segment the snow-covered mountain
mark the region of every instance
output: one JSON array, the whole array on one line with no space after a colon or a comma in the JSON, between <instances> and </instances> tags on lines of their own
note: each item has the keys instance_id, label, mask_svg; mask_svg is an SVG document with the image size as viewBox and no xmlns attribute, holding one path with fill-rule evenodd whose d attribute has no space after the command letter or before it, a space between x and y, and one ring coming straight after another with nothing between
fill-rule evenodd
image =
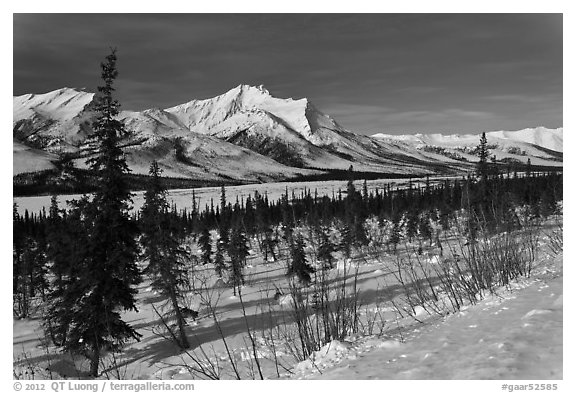
<instances>
[{"instance_id":1,"label":"snow-covered mountain","mask_svg":"<svg viewBox=\"0 0 576 393\"><path fill-rule=\"evenodd\" d=\"M551 129L543 127L539 127L535 128L528 128L517 131L496 131L487 133L488 137L496 138L518 142L525 142L559 152L563 152L563 128Z\"/></svg>"},{"instance_id":2,"label":"snow-covered mountain","mask_svg":"<svg viewBox=\"0 0 576 393\"><path fill-rule=\"evenodd\" d=\"M211 99L201 100L195 100L165 110L180 120L186 127L195 132L217 135L224 138L228 137L239 131L244 126L267 122L266 127L272 131L294 133L317 146L331 144L332 131L339 132L345 132L334 120L315 109L309 101L305 98L299 100L274 98L263 86L255 87L244 85L239 85L224 94Z\"/></svg>"},{"instance_id":3,"label":"snow-covered mountain","mask_svg":"<svg viewBox=\"0 0 576 393\"><path fill-rule=\"evenodd\" d=\"M526 143L535 145L559 152L563 152L563 128L550 129L543 127L538 127L534 128L528 128L517 131L496 131L486 132L487 140L500 141L504 140L514 142ZM478 145L479 134L456 134L446 135L435 133L430 134L396 135L379 133L371 136L380 139L394 139L419 144L423 144L439 146L463 146Z\"/></svg>"},{"instance_id":4,"label":"snow-covered mountain","mask_svg":"<svg viewBox=\"0 0 576 393\"><path fill-rule=\"evenodd\" d=\"M471 168L476 158L471 149L478 144L478 135L443 136L438 134L399 136L378 134L371 137L350 132L319 110L307 99L276 99L262 86L240 85L214 98L192 101L166 109L153 108L142 111L122 111L119 116L128 132L125 142L128 163L134 173L146 174L151 160L157 159L166 176L213 180L270 181L320 173L327 170L346 169L351 165L358 171L410 174L445 172ZM14 140L14 174L50 168L52 159L65 152L77 154L76 164L83 167L85 142L91 131L91 123L95 115L93 108L94 94L81 90L64 88L44 94L28 94L14 98L13 136ZM534 164L562 165L562 129L550 130L541 127L516 132L500 131L487 134L489 142L498 146L491 151L498 157L522 161L529 156Z\"/></svg>"},{"instance_id":5,"label":"snow-covered mountain","mask_svg":"<svg viewBox=\"0 0 576 393\"><path fill-rule=\"evenodd\" d=\"M85 140L91 131L91 120L94 115L92 104L95 94L80 90L68 88L64 88L43 94L30 94L14 97L13 102L13 138L25 142L28 146L43 149L54 150L69 149Z\"/></svg>"},{"instance_id":6,"label":"snow-covered mountain","mask_svg":"<svg viewBox=\"0 0 576 393\"><path fill-rule=\"evenodd\" d=\"M534 165L561 165L563 157L563 128L551 129L542 127L528 128L516 131L495 131L485 132L491 155L495 156L497 160L526 162L529 157ZM430 152L436 152L448 156L460 157L472 161L477 160L474 150L479 143L480 134L453 134L445 135L437 133L424 134L420 133L411 135L396 135L379 133L372 135L373 138L391 143L395 142L412 146L418 150Z\"/></svg>"},{"instance_id":7,"label":"snow-covered mountain","mask_svg":"<svg viewBox=\"0 0 576 393\"><path fill-rule=\"evenodd\" d=\"M240 85L221 95L210 99L192 101L164 110L124 113L125 123L142 129L142 116L154 117L145 121L147 129L166 129L177 130L183 138L192 133L212 136L240 147L244 147L288 166L300 168L335 169L347 169L352 164L357 170L408 173L421 173L430 171L427 160L420 160L411 153L405 156L400 166L397 156L398 152L387 152L388 146L365 136L352 133L347 131L331 118L318 110L306 98L297 100L275 98L262 86L256 87Z\"/></svg>"}]
</instances>

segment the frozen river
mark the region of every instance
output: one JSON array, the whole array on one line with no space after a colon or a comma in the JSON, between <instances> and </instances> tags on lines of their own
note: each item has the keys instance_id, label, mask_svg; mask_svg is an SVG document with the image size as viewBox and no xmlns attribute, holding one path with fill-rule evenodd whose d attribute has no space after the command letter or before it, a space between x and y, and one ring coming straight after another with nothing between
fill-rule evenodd
<instances>
[{"instance_id":1,"label":"frozen river","mask_svg":"<svg viewBox=\"0 0 576 393\"><path fill-rule=\"evenodd\" d=\"M314 181L312 182L289 182L256 184L226 187L226 193L227 201L234 203L237 197L246 199L249 194L253 196L256 191L262 195L267 194L270 201L277 201L288 188L290 195L293 191L297 195L306 190L311 190L313 195L316 189L319 196L337 194L339 190L346 191L347 181ZM44 208L49 209L51 196L35 196L33 197L17 197L12 199L17 203L19 213L23 214L26 209L31 213L39 212ZM194 191L198 206L202 210L214 200L215 207L220 204L221 187L194 188ZM175 203L178 209L191 209L193 189L178 189L168 191L168 199L170 203ZM393 188L404 187L408 184L408 179L379 179L367 181L368 190L383 189L390 183ZM144 191L133 192L133 209L140 209L144 201ZM77 199L82 195L63 195L58 198L60 208L66 208L66 201ZM359 180L354 182L358 191L362 189L363 180ZM412 180L414 186L425 183L423 179ZM447 177L434 177L431 181L438 181Z\"/></svg>"}]
</instances>

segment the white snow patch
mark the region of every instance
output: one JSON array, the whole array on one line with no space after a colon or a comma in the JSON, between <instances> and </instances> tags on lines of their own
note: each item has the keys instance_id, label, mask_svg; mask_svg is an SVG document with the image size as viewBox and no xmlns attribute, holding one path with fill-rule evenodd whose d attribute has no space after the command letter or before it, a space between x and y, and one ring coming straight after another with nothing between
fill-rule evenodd
<instances>
[{"instance_id":1,"label":"white snow patch","mask_svg":"<svg viewBox=\"0 0 576 393\"><path fill-rule=\"evenodd\" d=\"M402 343L398 341L394 340L385 340L387 341L383 341L377 345L377 348L392 349L398 348L402 346Z\"/></svg>"},{"instance_id":2,"label":"white snow patch","mask_svg":"<svg viewBox=\"0 0 576 393\"><path fill-rule=\"evenodd\" d=\"M440 256L438 255L434 255L430 257L427 262L431 264L439 264L440 262Z\"/></svg>"},{"instance_id":3,"label":"white snow patch","mask_svg":"<svg viewBox=\"0 0 576 393\"><path fill-rule=\"evenodd\" d=\"M527 319L532 317L536 315L539 315L548 314L552 312L551 310L548 310L534 309L525 314L522 318L523 319Z\"/></svg>"}]
</instances>

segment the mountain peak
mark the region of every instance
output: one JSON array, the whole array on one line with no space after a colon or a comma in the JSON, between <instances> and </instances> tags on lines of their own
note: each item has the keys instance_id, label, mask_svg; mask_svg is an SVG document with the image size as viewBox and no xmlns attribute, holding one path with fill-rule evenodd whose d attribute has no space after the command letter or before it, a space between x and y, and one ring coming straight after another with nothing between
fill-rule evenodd
<instances>
[{"instance_id":1,"label":"mountain peak","mask_svg":"<svg viewBox=\"0 0 576 393\"><path fill-rule=\"evenodd\" d=\"M14 97L14 121L29 117L31 113L36 113L54 120L63 121L70 121L81 113L86 110L93 100L94 94L80 89L66 87L41 94L30 94Z\"/></svg>"},{"instance_id":2,"label":"mountain peak","mask_svg":"<svg viewBox=\"0 0 576 393\"><path fill-rule=\"evenodd\" d=\"M237 90L242 93L245 92L250 92L259 93L270 96L270 92L261 84L257 86L254 86L246 84L240 84L235 88L231 90Z\"/></svg>"}]
</instances>

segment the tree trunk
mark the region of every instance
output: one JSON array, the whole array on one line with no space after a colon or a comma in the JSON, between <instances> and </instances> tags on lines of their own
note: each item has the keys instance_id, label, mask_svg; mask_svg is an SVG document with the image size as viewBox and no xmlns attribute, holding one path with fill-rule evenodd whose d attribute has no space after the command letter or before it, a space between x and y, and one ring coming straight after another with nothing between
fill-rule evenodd
<instances>
[{"instance_id":1,"label":"tree trunk","mask_svg":"<svg viewBox=\"0 0 576 393\"><path fill-rule=\"evenodd\" d=\"M30 285L28 289L29 291L29 298L33 298L35 295L35 282L32 268L31 267L29 274L29 281Z\"/></svg>"},{"instance_id":2,"label":"tree trunk","mask_svg":"<svg viewBox=\"0 0 576 393\"><path fill-rule=\"evenodd\" d=\"M176 294L172 287L170 290L170 297L174 311L176 316L178 328L179 330L180 340L179 344L182 349L186 349L191 348L187 338L185 331L185 326L184 319L180 310L177 299Z\"/></svg>"},{"instance_id":3,"label":"tree trunk","mask_svg":"<svg viewBox=\"0 0 576 393\"><path fill-rule=\"evenodd\" d=\"M100 348L99 348L97 343L96 342L93 346L93 351L92 356L90 360L91 361L90 366L90 375L95 378L98 377L98 373L100 357Z\"/></svg>"}]
</instances>

